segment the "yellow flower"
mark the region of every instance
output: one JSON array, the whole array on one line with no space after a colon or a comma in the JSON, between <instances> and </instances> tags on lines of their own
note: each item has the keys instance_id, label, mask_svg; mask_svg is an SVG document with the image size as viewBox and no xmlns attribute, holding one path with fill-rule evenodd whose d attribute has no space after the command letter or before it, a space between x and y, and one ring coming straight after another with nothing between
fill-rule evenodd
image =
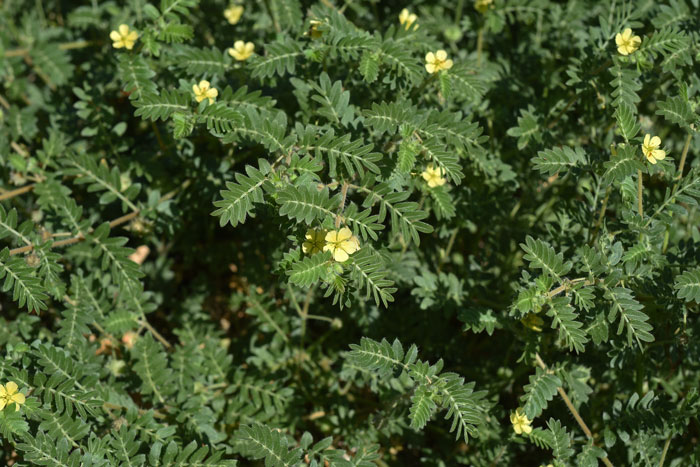
<instances>
[{"instance_id":1,"label":"yellow flower","mask_svg":"<svg viewBox=\"0 0 700 467\"><path fill-rule=\"evenodd\" d=\"M201 102L205 99L209 99L209 104L213 104L215 100L218 95L218 91L216 88L210 87L210 83L205 80L201 80L197 86L197 84L193 85L193 89L197 102Z\"/></svg>"},{"instance_id":2,"label":"yellow flower","mask_svg":"<svg viewBox=\"0 0 700 467\"><path fill-rule=\"evenodd\" d=\"M408 9L404 8L400 13L399 18L400 24L405 26L405 30L409 30L409 29L417 20L417 15L413 13L410 13ZM414 30L418 28L417 23Z\"/></svg>"},{"instance_id":3,"label":"yellow flower","mask_svg":"<svg viewBox=\"0 0 700 467\"><path fill-rule=\"evenodd\" d=\"M133 49L135 42L139 37L137 31L131 31L128 25L122 24L118 27L118 31L114 30L110 32L110 38L113 42L113 48L120 48L124 47L129 50Z\"/></svg>"},{"instance_id":4,"label":"yellow flower","mask_svg":"<svg viewBox=\"0 0 700 467\"><path fill-rule=\"evenodd\" d=\"M526 316L520 320L523 325L528 328L534 331L538 332L542 332L542 327L544 323L543 319L535 314L531 313Z\"/></svg>"},{"instance_id":5,"label":"yellow flower","mask_svg":"<svg viewBox=\"0 0 700 467\"><path fill-rule=\"evenodd\" d=\"M326 244L323 247L323 251L330 251L337 262L343 262L347 260L349 256L360 249L359 241L357 237L354 236L349 228L345 227L341 229L328 232L325 237Z\"/></svg>"},{"instance_id":6,"label":"yellow flower","mask_svg":"<svg viewBox=\"0 0 700 467\"><path fill-rule=\"evenodd\" d=\"M510 420L513 426L515 433L519 435L524 433L529 435L532 431L531 422L523 412L521 408L517 408L515 413L511 413Z\"/></svg>"},{"instance_id":7,"label":"yellow flower","mask_svg":"<svg viewBox=\"0 0 700 467\"><path fill-rule=\"evenodd\" d=\"M428 72L432 74L442 70L449 70L453 66L453 62L451 59L447 59L447 54L445 50L438 50L436 53L430 52L426 54L425 58L426 62L425 67Z\"/></svg>"},{"instance_id":8,"label":"yellow flower","mask_svg":"<svg viewBox=\"0 0 700 467\"><path fill-rule=\"evenodd\" d=\"M320 38L323 34L323 31L318 30L318 26L322 24L322 22L317 20L310 20L310 24L311 26L310 31L310 35L312 39L316 39Z\"/></svg>"},{"instance_id":9,"label":"yellow flower","mask_svg":"<svg viewBox=\"0 0 700 467\"><path fill-rule=\"evenodd\" d=\"M620 35L620 33L616 34L615 39L617 49L620 54L625 56L630 54L636 51L639 47L641 43L641 39L639 35L632 36L632 31L630 28L626 28Z\"/></svg>"},{"instance_id":10,"label":"yellow flower","mask_svg":"<svg viewBox=\"0 0 700 467\"><path fill-rule=\"evenodd\" d=\"M492 6L493 0L475 0L475 3L474 8L479 12L483 14L487 11L490 6Z\"/></svg>"},{"instance_id":11,"label":"yellow flower","mask_svg":"<svg viewBox=\"0 0 700 467\"><path fill-rule=\"evenodd\" d=\"M224 10L224 15L227 20L231 25L235 25L240 19L244 11L244 7L240 5L231 5L230 7Z\"/></svg>"},{"instance_id":12,"label":"yellow flower","mask_svg":"<svg viewBox=\"0 0 700 467\"><path fill-rule=\"evenodd\" d=\"M311 229L306 232L305 236L306 240L302 245L302 249L305 254L312 255L318 253L324 250L325 242L325 238L327 233L326 230L320 229Z\"/></svg>"},{"instance_id":13,"label":"yellow flower","mask_svg":"<svg viewBox=\"0 0 700 467\"><path fill-rule=\"evenodd\" d=\"M12 382L9 382L5 385L0 385L0 410L2 410L11 403L15 404L16 411L19 411L20 405L25 403L25 397L23 393L18 392L18 387L16 383Z\"/></svg>"},{"instance_id":14,"label":"yellow flower","mask_svg":"<svg viewBox=\"0 0 700 467\"><path fill-rule=\"evenodd\" d=\"M657 136L651 136L650 134L646 134L642 146L642 150L648 161L652 164L656 164L657 161L665 158L666 154L665 150L658 149L661 143L661 139Z\"/></svg>"},{"instance_id":15,"label":"yellow flower","mask_svg":"<svg viewBox=\"0 0 700 467\"><path fill-rule=\"evenodd\" d=\"M253 53L254 48L254 44L251 42L246 42L239 40L234 43L234 47L228 49L228 53L234 58L239 61L243 61L248 59Z\"/></svg>"},{"instance_id":16,"label":"yellow flower","mask_svg":"<svg viewBox=\"0 0 700 467\"><path fill-rule=\"evenodd\" d=\"M426 170L421 173L423 179L427 181L428 186L431 188L444 185L447 181L443 176L442 169L435 167L431 164L427 166Z\"/></svg>"}]
</instances>

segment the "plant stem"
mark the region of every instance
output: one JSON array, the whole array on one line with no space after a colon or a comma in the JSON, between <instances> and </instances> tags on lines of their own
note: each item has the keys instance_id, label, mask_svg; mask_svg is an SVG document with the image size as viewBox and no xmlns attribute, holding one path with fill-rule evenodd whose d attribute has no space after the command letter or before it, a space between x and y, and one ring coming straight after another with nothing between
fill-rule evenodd
<instances>
[{"instance_id":1,"label":"plant stem","mask_svg":"<svg viewBox=\"0 0 700 467\"><path fill-rule=\"evenodd\" d=\"M481 67L482 54L483 44L483 27L482 25L479 29L477 37L477 67Z\"/></svg>"},{"instance_id":2,"label":"plant stem","mask_svg":"<svg viewBox=\"0 0 700 467\"><path fill-rule=\"evenodd\" d=\"M597 236L600 226L604 217L607 206L608 201L611 193L610 186L606 190L606 194L602 203L600 212L596 222L594 226L594 230L591 238L588 245L591 245Z\"/></svg>"},{"instance_id":3,"label":"plant stem","mask_svg":"<svg viewBox=\"0 0 700 467\"><path fill-rule=\"evenodd\" d=\"M678 174L676 178L676 182L671 193L675 193L681 180L683 176L683 172L688 152L692 139L693 133L688 133L681 156L681 159L678 168Z\"/></svg>"},{"instance_id":4,"label":"plant stem","mask_svg":"<svg viewBox=\"0 0 700 467\"><path fill-rule=\"evenodd\" d=\"M344 181L341 191L341 202L339 206L335 221L335 227L337 230L340 226L341 220L341 214L344 210L346 200L347 196L347 192L350 184L346 181Z\"/></svg>"},{"instance_id":5,"label":"plant stem","mask_svg":"<svg viewBox=\"0 0 700 467\"><path fill-rule=\"evenodd\" d=\"M594 437L591 431L575 407L562 387L558 387L557 390L560 396L588 439L594 441ZM547 366L538 354L536 352L535 357L537 363L543 370L547 371ZM613 465L606 456L601 459L604 464L609 467Z\"/></svg>"},{"instance_id":6,"label":"plant stem","mask_svg":"<svg viewBox=\"0 0 700 467\"><path fill-rule=\"evenodd\" d=\"M638 181L637 193L638 197L638 210L639 214L643 219L643 178L642 171L638 169L637 171Z\"/></svg>"},{"instance_id":7,"label":"plant stem","mask_svg":"<svg viewBox=\"0 0 700 467\"><path fill-rule=\"evenodd\" d=\"M678 174L676 177L676 181L672 189L671 196L675 195L675 194L679 187L683 176L683 171L691 141L692 141L692 133L689 132L686 138L684 146L682 151L681 158L678 168ZM667 227L665 232L664 237L662 248L662 253L666 253L668 246L670 238L670 227ZM672 217L673 212L669 213Z\"/></svg>"},{"instance_id":8,"label":"plant stem","mask_svg":"<svg viewBox=\"0 0 700 467\"><path fill-rule=\"evenodd\" d=\"M0 201L6 200L22 194L30 191L34 189L35 184L31 184L3 193L0 197Z\"/></svg>"},{"instance_id":9,"label":"plant stem","mask_svg":"<svg viewBox=\"0 0 700 467\"><path fill-rule=\"evenodd\" d=\"M666 455L669 448L672 436L673 435L669 435L669 436L666 440L664 445L661 458L659 462L659 467L663 467L665 460Z\"/></svg>"}]
</instances>

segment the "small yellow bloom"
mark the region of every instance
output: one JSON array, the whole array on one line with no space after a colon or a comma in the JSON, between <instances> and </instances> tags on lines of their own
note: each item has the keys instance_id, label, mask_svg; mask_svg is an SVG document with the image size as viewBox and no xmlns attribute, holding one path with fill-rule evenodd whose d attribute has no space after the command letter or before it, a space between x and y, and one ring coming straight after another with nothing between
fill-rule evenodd
<instances>
[{"instance_id":1,"label":"small yellow bloom","mask_svg":"<svg viewBox=\"0 0 700 467\"><path fill-rule=\"evenodd\" d=\"M235 25L240 19L244 11L244 7L240 5L231 5L230 7L224 10L224 15L227 20L231 25Z\"/></svg>"},{"instance_id":2,"label":"small yellow bloom","mask_svg":"<svg viewBox=\"0 0 700 467\"><path fill-rule=\"evenodd\" d=\"M475 3L474 8L479 12L483 14L487 11L490 6L492 6L493 0L475 0Z\"/></svg>"},{"instance_id":3,"label":"small yellow bloom","mask_svg":"<svg viewBox=\"0 0 700 467\"><path fill-rule=\"evenodd\" d=\"M405 30L409 30L409 29L417 20L417 15L413 13L410 13L408 9L404 8L400 13L399 18L400 24L405 26ZM414 30L418 28L417 23Z\"/></svg>"},{"instance_id":4,"label":"small yellow bloom","mask_svg":"<svg viewBox=\"0 0 700 467\"><path fill-rule=\"evenodd\" d=\"M626 28L620 35L620 33L616 34L615 39L618 51L621 55L625 56L631 54L636 51L639 47L641 43L641 39L639 35L632 36L632 31L630 28Z\"/></svg>"},{"instance_id":5,"label":"small yellow bloom","mask_svg":"<svg viewBox=\"0 0 700 467\"><path fill-rule=\"evenodd\" d=\"M517 408L515 413L511 413L510 420L513 426L515 433L519 435L524 433L529 435L532 431L531 422L523 412L521 408Z\"/></svg>"},{"instance_id":6,"label":"small yellow bloom","mask_svg":"<svg viewBox=\"0 0 700 467\"><path fill-rule=\"evenodd\" d=\"M310 24L311 26L309 34L310 35L312 39L316 39L320 38L323 34L323 31L318 30L318 26L322 24L322 22L317 20L310 20Z\"/></svg>"},{"instance_id":7,"label":"small yellow bloom","mask_svg":"<svg viewBox=\"0 0 700 467\"><path fill-rule=\"evenodd\" d=\"M443 185L448 181L444 178L442 169L438 168L431 164L421 173L423 178L427 183L430 188L432 188Z\"/></svg>"},{"instance_id":8,"label":"small yellow bloom","mask_svg":"<svg viewBox=\"0 0 700 467\"><path fill-rule=\"evenodd\" d=\"M323 229L309 229L305 235L306 241L304 241L302 245L302 249L305 254L312 255L320 252L324 250L325 243L325 239L327 231Z\"/></svg>"},{"instance_id":9,"label":"small yellow bloom","mask_svg":"<svg viewBox=\"0 0 700 467\"><path fill-rule=\"evenodd\" d=\"M643 153L651 164L656 164L658 160L661 160L665 158L666 154L665 150L658 149L661 143L661 139L657 136L651 136L650 134L646 134L642 145L642 149Z\"/></svg>"},{"instance_id":10,"label":"small yellow bloom","mask_svg":"<svg viewBox=\"0 0 700 467\"><path fill-rule=\"evenodd\" d=\"M239 40L234 43L234 47L228 49L228 53L234 58L239 61L243 61L248 59L253 53L254 49L254 44L251 42L246 42Z\"/></svg>"},{"instance_id":11,"label":"small yellow bloom","mask_svg":"<svg viewBox=\"0 0 700 467\"><path fill-rule=\"evenodd\" d=\"M325 237L326 244L323 247L323 251L330 251L337 262L343 262L347 260L349 256L360 249L359 239L353 235L351 230L346 227L341 229L328 232Z\"/></svg>"},{"instance_id":12,"label":"small yellow bloom","mask_svg":"<svg viewBox=\"0 0 700 467\"><path fill-rule=\"evenodd\" d=\"M523 325L528 328L536 332L542 332L542 327L544 323L543 319L533 313L531 313L526 316L520 320Z\"/></svg>"},{"instance_id":13,"label":"small yellow bloom","mask_svg":"<svg viewBox=\"0 0 700 467\"><path fill-rule=\"evenodd\" d=\"M425 67L428 72L432 74L442 70L449 70L453 66L453 62L451 59L447 59L447 54L445 50L438 50L436 53L430 52L426 54L425 58L426 62Z\"/></svg>"},{"instance_id":14,"label":"small yellow bloom","mask_svg":"<svg viewBox=\"0 0 700 467\"><path fill-rule=\"evenodd\" d=\"M203 101L205 99L209 99L209 104L213 104L215 100L218 95L218 91L216 88L210 87L210 83L205 80L201 80L197 86L197 84L193 85L193 89L195 96L196 101L199 102Z\"/></svg>"},{"instance_id":15,"label":"small yellow bloom","mask_svg":"<svg viewBox=\"0 0 700 467\"><path fill-rule=\"evenodd\" d=\"M5 385L0 385L0 410L2 410L7 406L14 402L16 411L20 411L20 405L25 403L25 397L23 393L18 392L18 387L16 383L12 382L9 382Z\"/></svg>"},{"instance_id":16,"label":"small yellow bloom","mask_svg":"<svg viewBox=\"0 0 700 467\"><path fill-rule=\"evenodd\" d=\"M129 50L133 49L135 43L139 36L136 31L130 31L129 25L122 24L118 27L118 31L116 30L111 31L110 38L113 42L113 48L121 48L123 47Z\"/></svg>"}]
</instances>

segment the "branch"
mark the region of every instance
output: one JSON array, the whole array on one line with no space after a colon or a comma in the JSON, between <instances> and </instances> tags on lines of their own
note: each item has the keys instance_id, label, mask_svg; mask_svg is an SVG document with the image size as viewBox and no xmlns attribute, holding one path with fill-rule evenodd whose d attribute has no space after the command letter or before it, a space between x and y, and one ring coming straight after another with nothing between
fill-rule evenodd
<instances>
[{"instance_id":1,"label":"branch","mask_svg":"<svg viewBox=\"0 0 700 467\"><path fill-rule=\"evenodd\" d=\"M594 446L595 444L593 434L586 424L562 387L558 387L557 390L567 407L589 440L593 441ZM548 369L546 365L538 354L536 352L535 357L537 363L543 370L547 371ZM604 464L609 467L614 466L607 457L601 459Z\"/></svg>"}]
</instances>

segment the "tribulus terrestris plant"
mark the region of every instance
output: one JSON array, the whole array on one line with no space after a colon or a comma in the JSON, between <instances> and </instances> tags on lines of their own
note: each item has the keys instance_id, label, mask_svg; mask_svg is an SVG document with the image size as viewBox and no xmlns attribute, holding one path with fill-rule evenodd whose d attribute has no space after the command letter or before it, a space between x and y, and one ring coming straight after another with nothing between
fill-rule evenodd
<instances>
[{"instance_id":1,"label":"tribulus terrestris plant","mask_svg":"<svg viewBox=\"0 0 700 467\"><path fill-rule=\"evenodd\" d=\"M0 152L3 179L0 195L0 276L3 286L0 321L0 463L9 465L88 466L128 465L403 466L607 465L682 466L699 464L700 304L700 171L699 165L700 19L698 0L652 2L572 0L391 1L191 0L76 2L10 0L0 3Z\"/></svg>"}]
</instances>

